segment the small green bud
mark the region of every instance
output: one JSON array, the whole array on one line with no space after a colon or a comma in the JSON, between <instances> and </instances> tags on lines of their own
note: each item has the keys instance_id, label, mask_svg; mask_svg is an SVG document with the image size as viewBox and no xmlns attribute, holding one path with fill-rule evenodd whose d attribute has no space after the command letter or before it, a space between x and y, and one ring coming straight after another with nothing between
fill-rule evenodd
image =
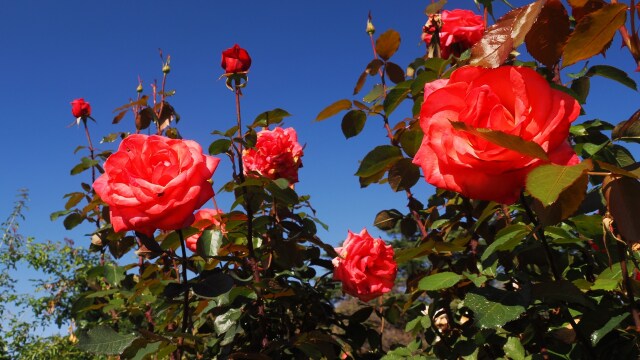
<instances>
[{"instance_id":1,"label":"small green bud","mask_svg":"<svg viewBox=\"0 0 640 360\"><path fill-rule=\"evenodd\" d=\"M372 19L371 12L369 12L366 28L366 33L370 35L373 35L375 32L375 28L372 22Z\"/></svg>"},{"instance_id":2,"label":"small green bud","mask_svg":"<svg viewBox=\"0 0 640 360\"><path fill-rule=\"evenodd\" d=\"M136 90L139 94L140 93L143 91L143 87L141 83L137 86Z\"/></svg>"},{"instance_id":3,"label":"small green bud","mask_svg":"<svg viewBox=\"0 0 640 360\"><path fill-rule=\"evenodd\" d=\"M162 71L164 74L168 74L169 73L171 69L168 63L163 66Z\"/></svg>"}]
</instances>

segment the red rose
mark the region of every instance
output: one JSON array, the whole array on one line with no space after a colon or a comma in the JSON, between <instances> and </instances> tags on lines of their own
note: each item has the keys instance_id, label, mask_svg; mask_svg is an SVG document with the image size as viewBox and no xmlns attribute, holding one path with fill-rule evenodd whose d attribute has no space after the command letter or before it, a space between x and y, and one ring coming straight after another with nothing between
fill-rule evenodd
<instances>
[{"instance_id":1,"label":"red rose","mask_svg":"<svg viewBox=\"0 0 640 360\"><path fill-rule=\"evenodd\" d=\"M197 242L201 235L204 230L210 227L214 227L218 228L224 232L224 225L222 225L221 218L222 213L220 210L212 209L200 209L195 214L195 219L192 225L197 228L199 232L185 239L186 245L191 251L196 252L197 248Z\"/></svg>"},{"instance_id":2,"label":"red rose","mask_svg":"<svg viewBox=\"0 0 640 360\"><path fill-rule=\"evenodd\" d=\"M470 48L481 39L485 28L482 16L476 14L469 10L456 9L451 11L444 10L440 15L440 19L442 23L439 35L440 39L440 43L441 57L447 59L452 54L458 57L466 50ZM434 28L430 27L425 27L422 38L429 46L433 34Z\"/></svg>"},{"instance_id":3,"label":"red rose","mask_svg":"<svg viewBox=\"0 0 640 360\"><path fill-rule=\"evenodd\" d=\"M251 176L251 172L255 172L271 179L285 178L292 184L298 182L298 168L302 166L301 159L303 155L303 150L297 140L297 136L296 131L292 128L284 129L277 126L273 131L266 129L257 133L256 147L244 150L243 155L244 168L245 174Z\"/></svg>"},{"instance_id":4,"label":"red rose","mask_svg":"<svg viewBox=\"0 0 640 360\"><path fill-rule=\"evenodd\" d=\"M507 204L515 202L525 182L526 175L543 161L494 144L463 131L454 130L451 122L462 122L476 128L482 128L501 131L538 144L545 150L551 162L563 165L574 165L580 161L567 140L570 125L580 114L580 106L575 99L563 92L551 88L545 79L532 69L521 67L505 66L493 69L465 66L453 72L449 80L439 80L425 85L424 102L421 109L420 124L425 135L413 162L422 167L426 181L437 187L458 192L470 198L495 201Z\"/></svg>"},{"instance_id":5,"label":"red rose","mask_svg":"<svg viewBox=\"0 0 640 360\"><path fill-rule=\"evenodd\" d=\"M91 115L91 105L82 98L78 98L80 99L76 99L71 102L72 108L72 113L74 117L79 118L85 118Z\"/></svg>"},{"instance_id":6,"label":"red rose","mask_svg":"<svg viewBox=\"0 0 640 360\"><path fill-rule=\"evenodd\" d=\"M115 231L134 230L151 236L156 229L165 230L176 230L191 225L194 219L193 212L209 200L214 194L210 180L220 160L202 153L202 148L195 141L165 138L164 136L135 134L129 136L122 141L117 152L113 153L106 161L104 165L105 172L92 184L96 192L109 206L111 222Z\"/></svg>"},{"instance_id":7,"label":"red rose","mask_svg":"<svg viewBox=\"0 0 640 360\"><path fill-rule=\"evenodd\" d=\"M251 65L251 58L246 50L242 48L235 44L233 47L223 51L222 56L221 65L227 74L231 73L235 73L244 72L248 71Z\"/></svg>"},{"instance_id":8,"label":"red rose","mask_svg":"<svg viewBox=\"0 0 640 360\"><path fill-rule=\"evenodd\" d=\"M342 246L336 249L340 257L333 258L334 272L334 279L342 282L344 292L359 298L363 301L368 301L390 291L393 287L397 272L397 265L394 259L394 252L392 247L379 238L375 239L371 237L367 230L363 229L359 234L355 234L350 231Z\"/></svg>"}]
</instances>

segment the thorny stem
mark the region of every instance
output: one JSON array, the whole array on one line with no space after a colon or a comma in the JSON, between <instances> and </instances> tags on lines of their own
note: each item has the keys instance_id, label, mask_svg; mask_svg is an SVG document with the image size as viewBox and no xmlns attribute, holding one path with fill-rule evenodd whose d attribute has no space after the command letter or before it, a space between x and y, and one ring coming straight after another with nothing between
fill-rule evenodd
<instances>
[{"instance_id":1,"label":"thorny stem","mask_svg":"<svg viewBox=\"0 0 640 360\"><path fill-rule=\"evenodd\" d=\"M563 281L562 273L558 269L554 260L551 249L544 234L544 228L539 223L534 213L527 202L523 192L520 195L520 200L530 221L534 225L537 230L537 236L542 244L554 277L555 282ZM562 310L564 313L579 340L587 350L588 358L594 358L589 340L578 327L576 321L570 313L565 303L563 303Z\"/></svg>"}]
</instances>

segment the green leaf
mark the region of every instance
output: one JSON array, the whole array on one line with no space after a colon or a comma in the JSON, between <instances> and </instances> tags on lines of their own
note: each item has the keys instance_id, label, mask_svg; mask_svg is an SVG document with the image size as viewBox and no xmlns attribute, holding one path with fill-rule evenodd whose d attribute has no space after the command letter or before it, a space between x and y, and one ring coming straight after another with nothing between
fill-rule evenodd
<instances>
[{"instance_id":1,"label":"green leaf","mask_svg":"<svg viewBox=\"0 0 640 360\"><path fill-rule=\"evenodd\" d=\"M403 132L400 137L399 141L402 148L408 156L413 158L419 149L423 139L424 135L423 131L420 129L414 129L408 130Z\"/></svg>"},{"instance_id":2,"label":"green leaf","mask_svg":"<svg viewBox=\"0 0 640 360\"><path fill-rule=\"evenodd\" d=\"M349 317L349 324L356 323L361 323L367 320L371 315L373 311L373 307L367 306L358 310L351 315Z\"/></svg>"},{"instance_id":3,"label":"green leaf","mask_svg":"<svg viewBox=\"0 0 640 360\"><path fill-rule=\"evenodd\" d=\"M391 29L380 35L376 41L375 45L375 49L379 57L386 61L396 52L400 45L401 40L400 35L397 31Z\"/></svg>"},{"instance_id":4,"label":"green leaf","mask_svg":"<svg viewBox=\"0 0 640 360\"><path fill-rule=\"evenodd\" d=\"M519 338L515 337L509 337L504 347L505 355L514 360L525 360L525 350L521 343Z\"/></svg>"},{"instance_id":5,"label":"green leaf","mask_svg":"<svg viewBox=\"0 0 640 360\"><path fill-rule=\"evenodd\" d=\"M91 158L83 157L80 163L75 166L74 167L70 172L71 175L75 175L80 173L90 168L99 164L99 160L93 160L89 159Z\"/></svg>"},{"instance_id":6,"label":"green leaf","mask_svg":"<svg viewBox=\"0 0 640 360\"><path fill-rule=\"evenodd\" d=\"M634 90L637 90L637 86L635 81L624 71L609 65L594 65L587 71L586 76L590 77L596 75L604 77L618 82Z\"/></svg>"},{"instance_id":7,"label":"green leaf","mask_svg":"<svg viewBox=\"0 0 640 360\"><path fill-rule=\"evenodd\" d=\"M288 112L280 108L276 108L276 109L264 112L258 115L255 119L253 123L254 126L268 127L269 125L276 124L280 123L284 118L291 116Z\"/></svg>"},{"instance_id":8,"label":"green leaf","mask_svg":"<svg viewBox=\"0 0 640 360\"><path fill-rule=\"evenodd\" d=\"M80 192L73 192L75 193L70 193L65 195L64 197L66 198L68 197L69 199L65 205L65 209L69 210L70 209L76 206L85 196L85 194Z\"/></svg>"},{"instance_id":9,"label":"green leaf","mask_svg":"<svg viewBox=\"0 0 640 360\"><path fill-rule=\"evenodd\" d=\"M473 128L465 123L452 121L451 123L454 129L467 132L471 134L479 137L492 143L534 158L538 158L547 161L549 160L547 154L541 146L533 142L525 140L517 136L498 131L480 128Z\"/></svg>"},{"instance_id":10,"label":"green leaf","mask_svg":"<svg viewBox=\"0 0 640 360\"><path fill-rule=\"evenodd\" d=\"M205 259L213 257L218 255L219 248L220 248L223 242L223 236L221 230L212 230L208 229L203 231L202 234L197 241L197 253Z\"/></svg>"},{"instance_id":11,"label":"green leaf","mask_svg":"<svg viewBox=\"0 0 640 360\"><path fill-rule=\"evenodd\" d=\"M620 140L634 142L640 142L640 110L638 110L627 120L621 122L613 128L611 136L612 140Z\"/></svg>"},{"instance_id":12,"label":"green leaf","mask_svg":"<svg viewBox=\"0 0 640 360\"><path fill-rule=\"evenodd\" d=\"M355 174L356 176L363 177L371 176L386 169L402 158L401 150L398 147L390 145L382 145L378 146L368 153L362 161L359 168Z\"/></svg>"},{"instance_id":13,"label":"green leaf","mask_svg":"<svg viewBox=\"0 0 640 360\"><path fill-rule=\"evenodd\" d=\"M63 224L66 230L70 230L74 228L78 225L83 222L85 218L79 213L75 212L72 212L64 219Z\"/></svg>"},{"instance_id":14,"label":"green leaf","mask_svg":"<svg viewBox=\"0 0 640 360\"><path fill-rule=\"evenodd\" d=\"M315 120L320 121L328 118L333 116L342 111L347 110L351 107L351 101L346 99L342 99L335 102L324 109L318 114Z\"/></svg>"},{"instance_id":15,"label":"green leaf","mask_svg":"<svg viewBox=\"0 0 640 360\"><path fill-rule=\"evenodd\" d=\"M547 164L539 166L534 169L527 175L526 184L526 189L530 194L541 202L544 206L548 206L555 202L563 191L568 188L580 178L587 175L587 172L593 168L593 164L589 159L579 164L571 166L565 166L553 164Z\"/></svg>"},{"instance_id":16,"label":"green leaf","mask_svg":"<svg viewBox=\"0 0 640 360\"><path fill-rule=\"evenodd\" d=\"M239 319L242 314L242 309L238 308L234 309L233 308L228 310L224 313L216 317L214 321L214 328L217 334L223 334L227 332L235 323Z\"/></svg>"},{"instance_id":17,"label":"green leaf","mask_svg":"<svg viewBox=\"0 0 640 360\"><path fill-rule=\"evenodd\" d=\"M420 177L420 172L419 167L412 163L412 159L403 158L398 161L389 169L388 178L388 182L391 188L396 192L406 190L408 190L417 183Z\"/></svg>"},{"instance_id":18,"label":"green leaf","mask_svg":"<svg viewBox=\"0 0 640 360\"><path fill-rule=\"evenodd\" d=\"M110 285L115 286L119 286L120 282L125 278L126 272L125 268L111 264L104 265L104 276L106 280Z\"/></svg>"},{"instance_id":19,"label":"green leaf","mask_svg":"<svg viewBox=\"0 0 640 360\"><path fill-rule=\"evenodd\" d=\"M591 343L594 347L599 343L601 339L617 327L624 320L629 316L629 313L623 313L623 314L613 317L602 327L592 333L590 337Z\"/></svg>"},{"instance_id":20,"label":"green leaf","mask_svg":"<svg viewBox=\"0 0 640 360\"><path fill-rule=\"evenodd\" d=\"M217 269L202 272L196 279L192 280L192 288L194 293L200 297L209 298L213 298L229 292L232 288L234 284L233 278L229 275L224 273L218 268Z\"/></svg>"},{"instance_id":21,"label":"green leaf","mask_svg":"<svg viewBox=\"0 0 640 360\"><path fill-rule=\"evenodd\" d=\"M370 103L374 102L384 94L384 87L380 84L376 84L368 94L363 97L363 101Z\"/></svg>"},{"instance_id":22,"label":"green leaf","mask_svg":"<svg viewBox=\"0 0 640 360\"><path fill-rule=\"evenodd\" d=\"M570 36L564 48L564 53L563 68L582 60L587 59L604 51L607 45L612 39L618 29L625 24L627 7L627 4L606 4L602 8L587 15L581 18L577 24L574 31Z\"/></svg>"},{"instance_id":23,"label":"green leaf","mask_svg":"<svg viewBox=\"0 0 640 360\"><path fill-rule=\"evenodd\" d=\"M401 102L405 100L411 91L410 87L411 81L407 81L400 83L389 91L383 102L383 107L386 114L388 116L399 106Z\"/></svg>"},{"instance_id":24,"label":"green leaf","mask_svg":"<svg viewBox=\"0 0 640 360\"><path fill-rule=\"evenodd\" d=\"M473 290L467 294L464 300L464 305L473 311L476 325L482 328L497 328L501 327L508 322L516 319L524 312L526 303L519 293L501 290L489 286Z\"/></svg>"},{"instance_id":25,"label":"green leaf","mask_svg":"<svg viewBox=\"0 0 640 360\"><path fill-rule=\"evenodd\" d=\"M97 354L106 355L119 355L139 336L134 333L124 335L116 332L106 325L100 325L86 332L78 332L78 347L82 350Z\"/></svg>"},{"instance_id":26,"label":"green leaf","mask_svg":"<svg viewBox=\"0 0 640 360\"><path fill-rule=\"evenodd\" d=\"M558 280L560 281L538 283L533 285L531 289L533 298L538 299L548 304L553 301L567 302L574 304L578 304L588 308L593 308L594 306L582 292L574 284L567 280Z\"/></svg>"},{"instance_id":27,"label":"green leaf","mask_svg":"<svg viewBox=\"0 0 640 360\"><path fill-rule=\"evenodd\" d=\"M511 251L517 246L525 240L532 230L527 225L521 224L512 224L502 229L497 233L494 241L486 248L481 257L482 262L489 257L496 251Z\"/></svg>"},{"instance_id":28,"label":"green leaf","mask_svg":"<svg viewBox=\"0 0 640 360\"><path fill-rule=\"evenodd\" d=\"M351 110L347 112L343 118L341 125L342 131L345 137L348 139L357 135L362 131L366 122L367 118L366 113L361 110Z\"/></svg>"},{"instance_id":29,"label":"green leaf","mask_svg":"<svg viewBox=\"0 0 640 360\"><path fill-rule=\"evenodd\" d=\"M385 210L379 212L376 216L374 222L374 226L384 231L389 230L395 228L397 222L401 220L403 217L402 213L395 209Z\"/></svg>"},{"instance_id":30,"label":"green leaf","mask_svg":"<svg viewBox=\"0 0 640 360\"><path fill-rule=\"evenodd\" d=\"M447 0L439 0L438 2L432 3L426 7L425 12L426 15L431 15L436 13L443 9L447 2Z\"/></svg>"},{"instance_id":31,"label":"green leaf","mask_svg":"<svg viewBox=\"0 0 640 360\"><path fill-rule=\"evenodd\" d=\"M428 291L432 291L444 289L452 287L457 284L461 280L465 278L463 276L452 272L442 272L431 275L425 277L420 280L418 285L418 289Z\"/></svg>"},{"instance_id":32,"label":"green leaf","mask_svg":"<svg viewBox=\"0 0 640 360\"><path fill-rule=\"evenodd\" d=\"M232 141L228 139L219 139L211 143L208 150L210 155L215 155L223 153L226 153L230 149Z\"/></svg>"}]
</instances>

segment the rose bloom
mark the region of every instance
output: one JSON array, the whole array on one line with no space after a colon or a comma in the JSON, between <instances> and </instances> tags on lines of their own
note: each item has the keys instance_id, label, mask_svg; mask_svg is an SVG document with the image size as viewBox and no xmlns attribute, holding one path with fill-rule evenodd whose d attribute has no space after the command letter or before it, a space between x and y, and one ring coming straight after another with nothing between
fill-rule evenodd
<instances>
[{"instance_id":1,"label":"rose bloom","mask_svg":"<svg viewBox=\"0 0 640 360\"><path fill-rule=\"evenodd\" d=\"M150 236L157 229L168 231L180 229L192 224L194 220L193 212L210 199L214 194L210 180L220 160L203 154L199 144L190 140L171 139L163 136L135 134L127 137L121 142L118 151L109 156L104 165L105 172L94 182L93 187L102 200L109 205L111 221L114 231L134 230Z\"/></svg>"},{"instance_id":2,"label":"rose bloom","mask_svg":"<svg viewBox=\"0 0 640 360\"><path fill-rule=\"evenodd\" d=\"M494 69L465 66L453 72L449 80L438 80L425 84L424 99L420 115L420 125L424 133L424 138L413 162L422 168L426 181L437 187L458 192L471 198L510 204L516 201L523 186L528 173L544 161L497 145L467 132L455 130L450 122L462 122L473 127L500 131L540 145L553 163L563 165L576 165L579 160L567 139L570 125L580 114L580 106L576 100L562 91L552 89L545 79L533 70L525 67L504 66Z\"/></svg>"},{"instance_id":3,"label":"rose bloom","mask_svg":"<svg viewBox=\"0 0 640 360\"><path fill-rule=\"evenodd\" d=\"M274 180L280 178L285 178L292 184L298 182L298 170L302 165L301 158L303 155L303 150L297 139L297 132L292 128L285 129L278 127L271 131L267 129L261 131L257 133L257 139L255 147L244 150L243 155L244 170L246 175L251 176L251 172L255 172L261 175Z\"/></svg>"},{"instance_id":4,"label":"rose bloom","mask_svg":"<svg viewBox=\"0 0 640 360\"><path fill-rule=\"evenodd\" d=\"M233 47L226 50L222 53L221 65L227 74L231 73L235 73L244 72L248 71L251 65L251 58L246 50L242 48L236 43Z\"/></svg>"},{"instance_id":5,"label":"rose bloom","mask_svg":"<svg viewBox=\"0 0 640 360\"><path fill-rule=\"evenodd\" d=\"M348 236L341 247L335 249L339 256L333 259L334 271L334 279L342 282L344 292L358 298L363 301L368 301L390 291L393 287L397 272L397 265L394 259L394 252L392 247L379 238L374 239L364 228L358 235L349 231Z\"/></svg>"},{"instance_id":6,"label":"rose bloom","mask_svg":"<svg viewBox=\"0 0 640 360\"><path fill-rule=\"evenodd\" d=\"M458 58L461 53L470 48L481 39L485 29L484 22L482 17L469 10L456 9L449 11L445 10L439 15L442 23L439 35L440 39L441 58L447 59L452 54ZM422 38L428 46L431 40L433 28L425 26Z\"/></svg>"},{"instance_id":7,"label":"rose bloom","mask_svg":"<svg viewBox=\"0 0 640 360\"><path fill-rule=\"evenodd\" d=\"M74 117L79 118L85 118L91 115L91 105L82 98L78 98L80 99L76 99L71 102L72 108L72 113Z\"/></svg>"},{"instance_id":8,"label":"rose bloom","mask_svg":"<svg viewBox=\"0 0 640 360\"><path fill-rule=\"evenodd\" d=\"M197 242L201 235L204 230L211 227L220 229L220 230L224 231L224 225L222 225L221 218L222 213L220 210L212 209L199 209L195 214L195 219L192 225L197 228L199 232L185 239L186 245L191 251L196 252L197 250Z\"/></svg>"}]
</instances>

